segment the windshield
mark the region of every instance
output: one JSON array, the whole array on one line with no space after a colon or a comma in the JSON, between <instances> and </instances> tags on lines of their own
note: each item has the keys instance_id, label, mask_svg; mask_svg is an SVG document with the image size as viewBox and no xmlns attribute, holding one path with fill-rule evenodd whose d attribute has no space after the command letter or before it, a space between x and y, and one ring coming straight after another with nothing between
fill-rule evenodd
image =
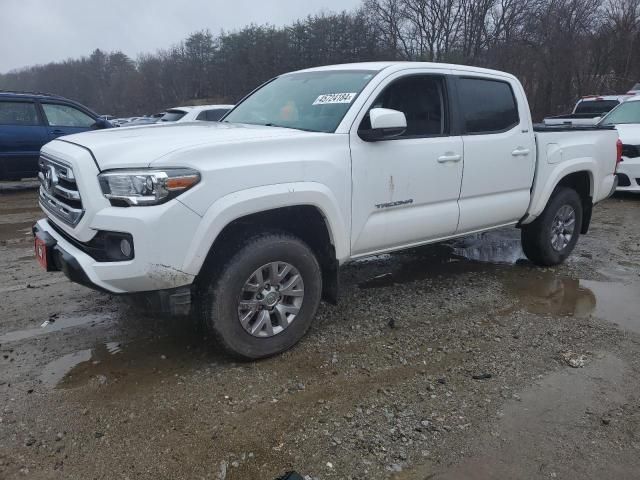
<instances>
[{"instance_id":1,"label":"windshield","mask_svg":"<svg viewBox=\"0 0 640 480\"><path fill-rule=\"evenodd\" d=\"M604 125L629 124L640 123L640 101L628 101L623 103L604 117L600 124Z\"/></svg>"},{"instance_id":2,"label":"windshield","mask_svg":"<svg viewBox=\"0 0 640 480\"><path fill-rule=\"evenodd\" d=\"M618 105L620 103L616 100L595 100L591 101L583 101L578 104L575 109L575 114L602 114L608 112Z\"/></svg>"},{"instance_id":3,"label":"windshield","mask_svg":"<svg viewBox=\"0 0 640 480\"><path fill-rule=\"evenodd\" d=\"M361 71L329 71L305 72L283 75L270 82L252 94L224 118L223 122L228 122L283 127L310 131L331 133L335 131L354 100L376 73L372 71Z\"/></svg>"}]
</instances>

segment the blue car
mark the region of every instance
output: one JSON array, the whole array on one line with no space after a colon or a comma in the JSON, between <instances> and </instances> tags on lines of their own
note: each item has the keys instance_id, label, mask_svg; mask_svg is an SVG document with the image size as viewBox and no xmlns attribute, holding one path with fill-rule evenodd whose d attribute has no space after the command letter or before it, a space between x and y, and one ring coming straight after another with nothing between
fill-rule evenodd
<instances>
[{"instance_id":1,"label":"blue car","mask_svg":"<svg viewBox=\"0 0 640 480\"><path fill-rule=\"evenodd\" d=\"M39 150L43 145L58 137L94 129L111 128L110 123L79 103L54 95L38 93L0 91L0 179L8 180L35 177L38 171Z\"/></svg>"}]
</instances>

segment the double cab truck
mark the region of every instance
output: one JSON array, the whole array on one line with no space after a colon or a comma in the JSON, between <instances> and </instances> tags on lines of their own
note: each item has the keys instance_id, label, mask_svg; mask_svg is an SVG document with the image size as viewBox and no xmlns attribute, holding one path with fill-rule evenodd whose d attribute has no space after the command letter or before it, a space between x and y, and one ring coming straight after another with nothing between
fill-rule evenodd
<instances>
[{"instance_id":1,"label":"double cab truck","mask_svg":"<svg viewBox=\"0 0 640 480\"><path fill-rule=\"evenodd\" d=\"M47 217L34 225L36 257L47 270L64 272L72 281L114 294L135 294L154 299L173 314L191 312L205 323L220 346L236 356L252 360L283 352L298 342L309 329L321 299L337 301L339 267L355 259L508 226L520 227L524 252L535 265L557 265L570 255L580 235L588 232L593 206L614 191L620 148L614 127L534 127L523 88L514 75L466 66L430 63L390 62L327 66L280 75L253 91L218 123L173 124L114 129L58 138L41 149L39 202Z\"/></svg>"}]
</instances>

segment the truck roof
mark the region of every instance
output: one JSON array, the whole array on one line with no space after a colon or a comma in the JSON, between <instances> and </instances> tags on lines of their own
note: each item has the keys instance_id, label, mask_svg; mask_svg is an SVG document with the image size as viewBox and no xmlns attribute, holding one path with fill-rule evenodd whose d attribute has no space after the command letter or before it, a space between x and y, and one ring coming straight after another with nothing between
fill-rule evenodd
<instances>
[{"instance_id":1,"label":"truck roof","mask_svg":"<svg viewBox=\"0 0 640 480\"><path fill-rule=\"evenodd\" d=\"M413 68L423 68L442 69L457 70L467 72L479 73L502 76L503 77L515 78L514 76L506 72L465 65L428 62L394 61L389 61L385 62L365 62L330 65L300 70L293 73L304 72L340 70L355 70L374 71L379 72L383 70L388 70L391 72Z\"/></svg>"}]
</instances>

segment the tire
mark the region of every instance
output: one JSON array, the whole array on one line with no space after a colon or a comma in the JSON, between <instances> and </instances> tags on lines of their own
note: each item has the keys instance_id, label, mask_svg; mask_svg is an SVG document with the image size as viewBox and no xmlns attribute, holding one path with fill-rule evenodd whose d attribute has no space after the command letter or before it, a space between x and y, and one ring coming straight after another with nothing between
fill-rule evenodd
<instances>
[{"instance_id":1,"label":"tire","mask_svg":"<svg viewBox=\"0 0 640 480\"><path fill-rule=\"evenodd\" d=\"M228 262L215 274L205 274L203 294L199 306L196 310L218 345L232 355L248 361L269 357L290 349L306 334L314 318L321 299L322 283L321 267L311 249L300 239L284 233L264 233L249 239L232 254ZM251 317L245 323L241 323L241 318ZM257 275L258 270L262 276L262 285ZM241 309L240 300L247 308ZM301 280L295 280L295 272ZM283 275L281 282L278 275Z\"/></svg>"},{"instance_id":2,"label":"tire","mask_svg":"<svg viewBox=\"0 0 640 480\"><path fill-rule=\"evenodd\" d=\"M521 236L522 246L525 254L530 261L539 266L551 266L560 264L571 254L578 240L582 226L583 210L581 198L575 190L565 187L559 187L552 195L547 205L540 216L533 222L522 227ZM567 238L571 221L573 217L573 230L570 234L570 239ZM561 230L564 232L561 237L556 234ZM567 216L569 211L573 211L573 216Z\"/></svg>"}]
</instances>

